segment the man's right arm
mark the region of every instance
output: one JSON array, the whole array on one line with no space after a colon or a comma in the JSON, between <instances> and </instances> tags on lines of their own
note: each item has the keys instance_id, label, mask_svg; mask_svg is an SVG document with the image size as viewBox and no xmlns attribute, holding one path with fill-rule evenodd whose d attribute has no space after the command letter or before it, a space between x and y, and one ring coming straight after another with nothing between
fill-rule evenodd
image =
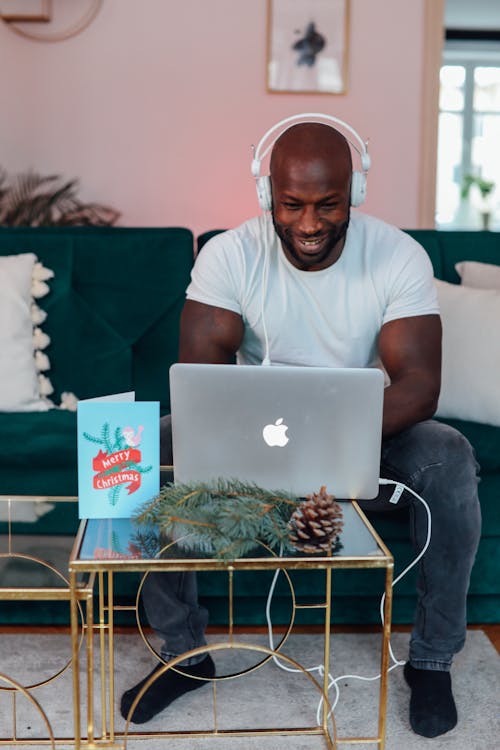
<instances>
[{"instance_id":1,"label":"man's right arm","mask_svg":"<svg viewBox=\"0 0 500 750\"><path fill-rule=\"evenodd\" d=\"M225 364L233 362L234 357L241 344L244 333L244 325L241 316L233 311L205 304L191 300L186 300L181 317L179 362Z\"/></svg>"}]
</instances>

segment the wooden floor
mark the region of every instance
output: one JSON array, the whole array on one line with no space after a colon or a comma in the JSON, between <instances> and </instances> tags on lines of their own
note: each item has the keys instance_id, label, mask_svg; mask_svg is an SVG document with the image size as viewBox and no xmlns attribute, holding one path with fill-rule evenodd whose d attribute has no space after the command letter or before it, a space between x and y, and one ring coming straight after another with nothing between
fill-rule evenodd
<instances>
[{"instance_id":1,"label":"wooden floor","mask_svg":"<svg viewBox=\"0 0 500 750\"><path fill-rule=\"evenodd\" d=\"M69 633L69 627L61 626L43 626L35 627L27 625L23 626L0 626L0 634L5 633L44 633L48 634L63 633ZM500 655L500 624L481 624L479 625L468 625L469 629L474 629L483 630L488 637ZM354 626L341 625L333 627L331 632L377 632L381 629L377 626ZM314 633L323 632L322 626L295 627L293 632L308 633L306 632ZM248 627L235 627L234 632L268 632L265 627L250 626ZM392 632L410 632L412 626L400 625L393 625ZM135 628L116 627L114 631L118 633L123 632L127 633L135 631ZM225 632L222 628L210 627L207 630L208 633L218 633ZM280 632L280 628L276 626L275 633Z\"/></svg>"},{"instance_id":2,"label":"wooden floor","mask_svg":"<svg viewBox=\"0 0 500 750\"><path fill-rule=\"evenodd\" d=\"M500 624L469 626L472 629L479 629L484 631L489 638L499 654L500 654Z\"/></svg>"}]
</instances>

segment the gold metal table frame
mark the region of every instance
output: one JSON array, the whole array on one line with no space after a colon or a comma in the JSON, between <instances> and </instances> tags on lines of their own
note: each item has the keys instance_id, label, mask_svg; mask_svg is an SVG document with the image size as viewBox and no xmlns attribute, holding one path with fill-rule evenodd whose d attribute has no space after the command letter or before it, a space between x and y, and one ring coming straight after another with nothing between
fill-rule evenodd
<instances>
[{"instance_id":1,"label":"gold metal table frame","mask_svg":"<svg viewBox=\"0 0 500 750\"><path fill-rule=\"evenodd\" d=\"M73 696L76 750L106 748L126 749L128 740L143 738L226 737L289 735L320 735L324 740L325 746L333 750L344 744L371 744L383 750L385 745L389 648L392 602L393 557L355 501L343 503L344 513L343 546L335 554L253 557L246 557L228 561L209 557L130 557L114 554L111 547L106 554L100 546L98 560L93 553L96 532L112 536L113 522L108 520L82 521L70 558L69 573L73 666ZM214 728L187 731L131 732L129 720L122 732L116 731L114 712L115 695L114 672L114 613L120 609L135 609L138 626L141 631L137 607L144 576L139 587L135 606L121 607L115 603L114 574L129 572L178 571L224 571L228 577L229 622L227 642L209 644L181 655L163 666L161 673L176 667L189 656L226 649L248 649L262 654L262 660L249 671L257 668L274 656L303 673L313 683L323 700L321 722L309 727L265 727L253 729L222 729L217 726L217 681L241 674L217 677L212 682L214 705ZM385 591L381 644L378 719L378 732L376 736L350 737L338 736L328 700L328 680L330 656L332 589L332 570L344 569L385 568ZM233 622L233 575L238 570L271 570L282 569L290 583L289 570L323 570L325 583L324 600L321 604L296 604L292 585L293 612L289 630L275 649L239 642L235 636ZM283 645L291 628L296 609L324 609L323 684L318 683L300 664L283 652ZM79 612L84 603L83 627L86 639L86 732L82 733L79 632ZM94 634L97 636L101 720L99 729L95 727L94 650ZM159 676L158 671L144 686L130 710L130 716L141 697ZM98 607L95 613L91 591L97 585Z\"/></svg>"},{"instance_id":2,"label":"gold metal table frame","mask_svg":"<svg viewBox=\"0 0 500 750\"><path fill-rule=\"evenodd\" d=\"M20 540L31 539L30 535L17 536L13 531L13 524L20 521L26 522L25 513L18 517L18 511L28 504L35 505L39 503L54 505L71 502L77 504L78 496L14 495L0 495L0 504L2 511L2 520L7 526L6 534L2 535L2 545L0 549L0 562L8 564L11 560L20 561L33 568L42 568L52 581L52 585L31 585L28 580L29 574L25 581L20 581L14 585L3 585L0 581L0 601L47 602L70 602L70 584L66 574L68 569L62 571L45 559L23 551ZM13 747L19 745L48 745L53 748L62 743L67 746L74 743L74 737L60 737L55 734L44 707L37 698L36 690L54 682L71 668L73 660L73 648L67 660L60 669L44 679L38 675L28 684L23 684L11 675L0 673L0 693L7 693L11 700L11 721L13 732L11 737L0 737L0 747ZM18 696L23 696L41 719L47 733L46 738L32 738L18 735L17 726ZM89 580L88 585L80 588L77 609L77 620L83 624L83 609L80 601L91 601L93 594L93 582ZM82 645L83 629L78 627L77 648Z\"/></svg>"}]
</instances>

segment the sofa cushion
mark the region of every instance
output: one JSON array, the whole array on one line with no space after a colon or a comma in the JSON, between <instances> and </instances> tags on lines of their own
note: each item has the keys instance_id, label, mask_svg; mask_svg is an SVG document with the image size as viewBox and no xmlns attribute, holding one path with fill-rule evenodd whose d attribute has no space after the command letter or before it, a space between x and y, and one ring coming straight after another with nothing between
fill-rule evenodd
<instances>
[{"instance_id":1,"label":"sofa cushion","mask_svg":"<svg viewBox=\"0 0 500 750\"><path fill-rule=\"evenodd\" d=\"M485 289L500 289L500 265L497 265L472 261L463 261L456 264L455 268L461 279L461 283L466 286L471 287Z\"/></svg>"},{"instance_id":2,"label":"sofa cushion","mask_svg":"<svg viewBox=\"0 0 500 750\"><path fill-rule=\"evenodd\" d=\"M44 397L50 393L50 381L40 371L49 369L49 361L43 351L51 341L39 326L45 314L36 305L35 301L49 293L49 288L44 279L50 278L51 272L40 265L34 253L21 253L12 255L0 256L0 319L2 323L0 330L0 410L9 412L24 411L45 411L53 405Z\"/></svg>"},{"instance_id":3,"label":"sofa cushion","mask_svg":"<svg viewBox=\"0 0 500 750\"><path fill-rule=\"evenodd\" d=\"M498 326L500 319L500 290L477 289L436 280L436 284L443 328L442 383L437 416L456 418L500 426L500 330Z\"/></svg>"}]
</instances>

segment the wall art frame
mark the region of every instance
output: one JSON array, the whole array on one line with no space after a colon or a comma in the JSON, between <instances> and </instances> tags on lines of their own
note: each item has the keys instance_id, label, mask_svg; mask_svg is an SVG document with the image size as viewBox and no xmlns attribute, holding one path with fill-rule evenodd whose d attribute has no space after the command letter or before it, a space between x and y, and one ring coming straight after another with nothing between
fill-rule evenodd
<instances>
[{"instance_id":1,"label":"wall art frame","mask_svg":"<svg viewBox=\"0 0 500 750\"><path fill-rule=\"evenodd\" d=\"M350 10L350 0L268 0L267 61L267 92L279 93L346 94L348 85L347 77L348 65Z\"/></svg>"},{"instance_id":2,"label":"wall art frame","mask_svg":"<svg viewBox=\"0 0 500 750\"><path fill-rule=\"evenodd\" d=\"M7 22L50 22L52 18L52 0L0 0L0 18Z\"/></svg>"}]
</instances>

